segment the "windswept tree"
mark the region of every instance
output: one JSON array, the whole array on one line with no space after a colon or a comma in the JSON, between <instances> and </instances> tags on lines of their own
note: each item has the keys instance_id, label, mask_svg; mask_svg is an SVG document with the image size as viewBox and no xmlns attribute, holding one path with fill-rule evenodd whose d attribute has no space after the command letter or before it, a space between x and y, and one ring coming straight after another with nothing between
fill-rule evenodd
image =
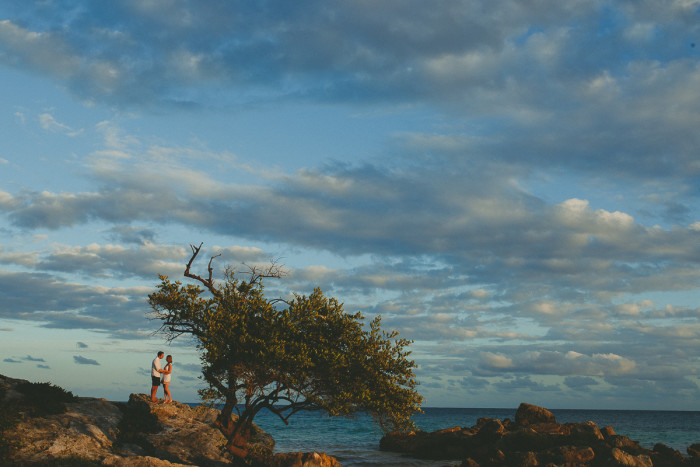
<instances>
[{"instance_id":1,"label":"windswept tree","mask_svg":"<svg viewBox=\"0 0 700 467\"><path fill-rule=\"evenodd\" d=\"M333 416L350 416L359 412L369 414L384 431L413 429L410 416L419 409L422 398L416 391L415 364L406 348L412 342L397 338L398 332L384 332L378 316L365 327L362 313L348 314L336 299L327 297L318 288L308 296L295 294L292 300L268 299L263 294L263 278L280 277L280 269L273 265L264 270L252 267L242 280L228 267L221 281L214 281L212 263L216 256L210 258L206 277L192 273L191 268L201 248L191 244L192 254L183 275L200 283L194 285L171 281L163 275L157 291L148 296L156 318L162 321L159 331L170 341L184 335L195 338L202 363L203 377L209 388L199 391L204 401L224 404L216 424L228 439L227 448L236 456L245 457L254 417L263 409L269 410L286 423L291 415L303 410L318 410ZM231 416L234 411L240 416L235 421Z\"/></svg>"}]
</instances>

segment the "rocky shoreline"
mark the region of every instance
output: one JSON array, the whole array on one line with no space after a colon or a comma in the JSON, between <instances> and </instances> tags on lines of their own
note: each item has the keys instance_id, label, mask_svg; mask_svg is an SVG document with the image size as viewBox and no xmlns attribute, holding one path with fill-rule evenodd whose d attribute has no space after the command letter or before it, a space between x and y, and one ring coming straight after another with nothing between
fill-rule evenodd
<instances>
[{"instance_id":1,"label":"rocky shoreline","mask_svg":"<svg viewBox=\"0 0 700 467\"><path fill-rule=\"evenodd\" d=\"M188 405L177 402L167 404L151 402L147 394L131 394L128 403L110 401L95 398L73 397L59 413L37 413L23 393L17 390L18 385L29 382L0 375L0 430L5 427L0 433L0 465L17 466L76 465L100 465L120 467L223 466L235 465L236 460L225 450L226 439L214 425L218 410L202 407L193 408ZM336 459L323 453L273 453L274 439L256 426L251 442L251 452L256 453L243 465L285 467L300 466L317 467L340 467ZM15 418L9 426L7 418L10 410Z\"/></svg>"},{"instance_id":2,"label":"rocky shoreline","mask_svg":"<svg viewBox=\"0 0 700 467\"><path fill-rule=\"evenodd\" d=\"M20 388L33 383L0 375L0 466L82 466L102 465L120 467L220 466L239 465L285 467L339 467L340 463L334 458L323 453L274 453L274 439L256 426L250 445L251 456L243 465L225 450L226 439L214 425L218 410L202 407L193 408L183 403L152 403L146 394L132 394L127 402L113 402L102 399L70 396L58 410L34 407ZM389 433L380 440L380 450L400 453L410 458L457 462L466 467L529 466L630 466L634 467L669 466L700 466L700 443L689 446L686 455L658 442L650 451L627 437L615 434L613 427L600 428L592 422L558 424L553 414L545 408L523 403L516 412L514 420L482 418L470 428L454 427L433 432Z\"/></svg>"},{"instance_id":3,"label":"rocky shoreline","mask_svg":"<svg viewBox=\"0 0 700 467\"><path fill-rule=\"evenodd\" d=\"M486 467L509 466L517 467L544 466L550 467L565 466L616 466L643 467L700 466L700 443L687 447L687 456L661 443L657 443L651 450L641 447L639 443L624 436L617 435L611 426L600 428L593 422L558 424L553 414L544 408L524 403L516 411L515 420L486 418L479 419L476 425L468 428L456 427L431 432L391 433L380 439L380 450L398 452L415 458L439 460L461 460L464 467Z\"/></svg>"}]
</instances>

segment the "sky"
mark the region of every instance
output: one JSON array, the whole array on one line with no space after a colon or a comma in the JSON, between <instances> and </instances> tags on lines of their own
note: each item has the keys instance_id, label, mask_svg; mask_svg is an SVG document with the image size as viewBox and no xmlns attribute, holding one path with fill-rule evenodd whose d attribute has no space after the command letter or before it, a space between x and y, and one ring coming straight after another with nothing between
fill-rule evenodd
<instances>
[{"instance_id":1,"label":"sky","mask_svg":"<svg viewBox=\"0 0 700 467\"><path fill-rule=\"evenodd\" d=\"M109 1L8 0L0 8L0 374L59 385L78 395L121 400L150 390L149 367L158 349L174 356L173 398L196 403L200 361L193 340L165 341L146 301L162 274L180 281L193 244L205 244L195 267L204 275L208 258L216 254L215 273L275 262L285 266L287 276L265 283L269 298L311 293L315 286L344 303L346 312L382 317L383 327L409 340L425 406L515 408L522 402L557 408L700 410L700 23L699 0L528 0L350 0L346 1L132 0Z\"/></svg>"}]
</instances>

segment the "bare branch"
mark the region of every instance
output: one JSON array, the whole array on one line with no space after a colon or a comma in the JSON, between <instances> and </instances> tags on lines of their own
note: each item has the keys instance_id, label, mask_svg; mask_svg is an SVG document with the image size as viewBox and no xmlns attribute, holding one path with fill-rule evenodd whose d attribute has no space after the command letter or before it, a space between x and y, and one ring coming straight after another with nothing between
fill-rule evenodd
<instances>
[{"instance_id":1,"label":"bare branch","mask_svg":"<svg viewBox=\"0 0 700 467\"><path fill-rule=\"evenodd\" d=\"M202 248L203 241L198 247L192 244L189 245L193 253L185 269L184 276L190 278L194 279L200 282L215 296L221 295L214 285L213 278L213 272L212 263L213 259L222 255L220 254L211 257L208 264L208 278L206 279L196 274L190 272L192 264Z\"/></svg>"}]
</instances>

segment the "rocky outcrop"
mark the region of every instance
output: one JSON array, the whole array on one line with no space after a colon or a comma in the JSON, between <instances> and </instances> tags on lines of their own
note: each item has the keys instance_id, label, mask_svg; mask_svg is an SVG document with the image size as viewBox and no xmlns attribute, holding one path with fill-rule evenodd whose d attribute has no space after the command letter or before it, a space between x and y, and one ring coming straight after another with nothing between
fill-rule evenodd
<instances>
[{"instance_id":1,"label":"rocky outcrop","mask_svg":"<svg viewBox=\"0 0 700 467\"><path fill-rule=\"evenodd\" d=\"M219 410L202 407L193 408L188 405L176 402L167 404L150 402L149 395L133 393L127 403L112 402L94 398L75 398L65 404L65 412L50 414L37 414L16 389L17 384L27 382L0 376L0 403L18 407L16 413L17 423L0 434L0 440L12 448L8 458L0 460L0 464L21 465L42 464L53 459L76 458L98 462L103 465L119 467L163 467L187 465L208 466L230 465L234 460L225 448L226 439L214 425ZM335 467L340 465L333 457L317 453L290 453L273 455L274 439L256 426L248 448L259 459L265 458L264 465L319 467Z\"/></svg>"},{"instance_id":2,"label":"rocky outcrop","mask_svg":"<svg viewBox=\"0 0 700 467\"><path fill-rule=\"evenodd\" d=\"M275 455L269 462L269 467L341 467L341 464L333 457L323 453L284 453Z\"/></svg>"},{"instance_id":3,"label":"rocky outcrop","mask_svg":"<svg viewBox=\"0 0 700 467\"><path fill-rule=\"evenodd\" d=\"M559 424L552 413L545 408L523 403L516 412L515 421L486 418L479 419L476 425L468 428L456 427L433 432L391 433L383 437L380 442L380 450L399 452L418 458L440 460L462 460L462 465L472 467L489 466L629 466L634 467L700 465L700 445L694 445L688 448L689 457L685 457L678 451L659 443L651 451L642 447L638 443L624 436L616 435L611 427L600 428L593 422Z\"/></svg>"}]
</instances>

